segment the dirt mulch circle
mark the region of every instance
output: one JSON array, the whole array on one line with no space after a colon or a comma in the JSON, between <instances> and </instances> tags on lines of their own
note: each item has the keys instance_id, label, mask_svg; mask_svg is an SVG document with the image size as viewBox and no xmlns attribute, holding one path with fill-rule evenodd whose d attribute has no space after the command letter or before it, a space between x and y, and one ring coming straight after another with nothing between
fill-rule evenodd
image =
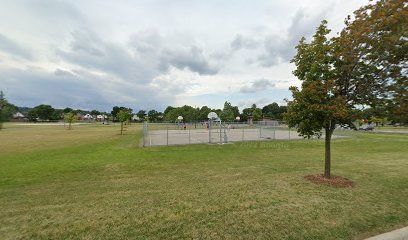
<instances>
[{"instance_id":1,"label":"dirt mulch circle","mask_svg":"<svg viewBox=\"0 0 408 240\"><path fill-rule=\"evenodd\" d=\"M340 176L331 176L331 178L329 179L325 178L323 174L319 174L317 175L312 175L304 176L305 179L316 184L332 186L333 187L343 188L348 187L353 187L354 185L354 183L350 180L346 178L344 178Z\"/></svg>"}]
</instances>

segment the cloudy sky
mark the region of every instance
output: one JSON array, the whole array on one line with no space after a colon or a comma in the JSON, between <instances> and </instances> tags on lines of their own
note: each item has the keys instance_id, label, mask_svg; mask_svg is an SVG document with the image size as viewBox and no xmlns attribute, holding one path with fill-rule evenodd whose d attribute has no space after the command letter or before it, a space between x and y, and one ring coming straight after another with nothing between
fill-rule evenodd
<instances>
[{"instance_id":1,"label":"cloudy sky","mask_svg":"<svg viewBox=\"0 0 408 240\"><path fill-rule=\"evenodd\" d=\"M322 19L327 19L334 34L341 29L346 16L369 1L351 0L253 0L208 0L204 1L186 0L119 0L111 1L89 0L74 1L50 0L0 0L0 86L9 101L20 106L34 106L44 103L61 108L66 106L84 109L110 110L115 105L127 106L135 109L152 109L163 110L167 105L179 106L183 105L221 107L226 99L241 108L255 103L260 106L273 102L283 103L283 98L290 98L289 85L299 85L299 81L292 75L293 65L289 63L295 52L295 47L301 36L310 37Z\"/></svg>"}]
</instances>

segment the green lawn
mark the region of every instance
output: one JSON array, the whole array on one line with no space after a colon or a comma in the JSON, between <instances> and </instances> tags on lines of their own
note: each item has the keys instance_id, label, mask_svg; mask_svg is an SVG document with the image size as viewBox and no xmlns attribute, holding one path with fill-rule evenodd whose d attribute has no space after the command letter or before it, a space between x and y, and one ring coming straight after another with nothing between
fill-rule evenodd
<instances>
[{"instance_id":1,"label":"green lawn","mask_svg":"<svg viewBox=\"0 0 408 240\"><path fill-rule=\"evenodd\" d=\"M125 136L119 136L119 126L74 126L74 130L69 131L60 126L18 126L8 124L0 133L0 239L192 239L360 239L408 225L408 134L362 133L357 137L336 139L333 143L333 173L355 181L355 188L338 188L316 185L304 180L303 176L323 172L323 142L317 140L277 141L221 145L196 145L167 147L139 148L142 125L128 127Z\"/></svg>"}]
</instances>

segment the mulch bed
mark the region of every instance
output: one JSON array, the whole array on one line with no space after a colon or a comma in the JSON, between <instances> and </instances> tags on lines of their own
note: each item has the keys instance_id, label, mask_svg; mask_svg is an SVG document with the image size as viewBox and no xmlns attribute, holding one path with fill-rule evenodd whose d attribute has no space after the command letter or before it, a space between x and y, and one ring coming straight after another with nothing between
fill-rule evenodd
<instances>
[{"instance_id":1,"label":"mulch bed","mask_svg":"<svg viewBox=\"0 0 408 240\"><path fill-rule=\"evenodd\" d=\"M325 178L323 174L319 174L317 175L312 175L304 176L305 179L316 184L332 186L333 187L343 188L348 187L353 187L354 185L354 183L350 180L346 178L344 178L340 176L331 176L331 178L329 179Z\"/></svg>"}]
</instances>

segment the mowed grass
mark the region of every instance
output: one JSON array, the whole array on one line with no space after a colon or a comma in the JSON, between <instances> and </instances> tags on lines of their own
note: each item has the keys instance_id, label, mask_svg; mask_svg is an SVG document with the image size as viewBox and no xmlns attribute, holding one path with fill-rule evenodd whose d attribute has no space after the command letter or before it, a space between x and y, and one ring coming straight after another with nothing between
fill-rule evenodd
<instances>
[{"instance_id":1,"label":"mowed grass","mask_svg":"<svg viewBox=\"0 0 408 240\"><path fill-rule=\"evenodd\" d=\"M276 141L219 145L199 145L164 147L140 148L141 125L130 126L123 137L119 135L119 126L74 126L74 130L69 131L60 126L17 126L8 124L0 134L0 239L249 239L360 239L408 225L408 134L362 133L357 137L333 140L333 174L347 177L355 182L355 188L335 188L313 184L302 179L304 175L323 173L324 142L316 140Z\"/></svg>"}]
</instances>

